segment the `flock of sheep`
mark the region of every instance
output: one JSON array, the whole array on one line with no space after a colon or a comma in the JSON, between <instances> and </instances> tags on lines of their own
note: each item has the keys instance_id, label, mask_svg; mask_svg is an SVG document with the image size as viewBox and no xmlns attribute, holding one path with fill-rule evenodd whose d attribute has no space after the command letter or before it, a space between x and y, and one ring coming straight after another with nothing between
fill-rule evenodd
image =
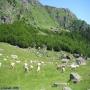
<instances>
[{"instance_id":1,"label":"flock of sheep","mask_svg":"<svg viewBox=\"0 0 90 90\"><path fill-rule=\"evenodd\" d=\"M76 60L71 60L73 59L68 57L70 56L66 57L68 56L64 54L62 58L61 56L58 61L56 59L54 63L52 59L52 61L47 61L43 62L45 61L33 60L23 61L19 59L19 56L15 54L11 54L11 55L5 57L3 53L0 52L0 67L1 69L4 63L1 62L4 61L6 62L9 61L9 66L12 70L16 68L17 64L22 65L23 71L26 73L30 72L32 69L36 68L36 71L39 72L44 69L42 69L43 66L52 64L56 69L57 70L61 71L63 74L66 70L66 68L70 68L72 70L76 70L76 68L79 68L81 64L84 65L86 64L85 59L82 57L81 56L77 58L73 58ZM39 48L39 51L35 52L36 54L34 55L38 55L41 59L42 57L42 56L40 52L39 53L40 49ZM58 86L60 84L61 86L62 83L54 83L54 86ZM66 88L62 90L72 90L68 87L63 87ZM0 49L1 52L3 49ZM79 63L76 62L77 60L78 62ZM56 57L58 57L57 55ZM10 59L12 60L9 60Z\"/></svg>"},{"instance_id":2,"label":"flock of sheep","mask_svg":"<svg viewBox=\"0 0 90 90\"><path fill-rule=\"evenodd\" d=\"M47 63L52 64L56 64L53 62L47 62L39 61L35 61L31 60L27 62L27 61L22 62L21 59L20 61L18 55L12 54L11 55L6 57L7 58L2 59L5 61L7 61L9 57L13 60L11 61L10 62L10 66L12 69L15 68L16 64L21 64L19 63L23 64L24 71L27 72L28 72L34 68L34 64L35 64L37 68L36 70L38 73L41 69L41 66ZM78 68L79 67L79 63L78 65L75 61L73 62L68 64L68 62L70 59L71 58L66 58L65 54L63 59L62 57L62 60L60 60L65 62L63 63L62 61L62 64L60 64L56 62L57 63L56 66L57 71L58 70L62 70L60 71L65 72L66 71L66 67L70 67L72 70ZM2 55L4 54L0 53L0 57L4 56ZM2 62L0 62L0 68L2 66ZM41 54L39 54L39 52L35 52L38 53L39 57ZM80 57L80 59L84 60L83 59L83 58ZM0 49L1 52L3 49ZM39 50L40 50L40 49L39 48Z\"/></svg>"},{"instance_id":3,"label":"flock of sheep","mask_svg":"<svg viewBox=\"0 0 90 90\"><path fill-rule=\"evenodd\" d=\"M42 61L43 62L35 61L30 60L30 62L24 61L25 62L20 62L22 61L18 60L18 55L11 55L12 61L10 61L10 66L13 70L15 68L16 64L21 64L19 63L23 64L23 67L25 72L29 72L30 70L34 68L33 63L36 63L37 67L37 71L38 73L41 69L41 65L45 63ZM9 59L5 58L2 60L6 61ZM2 62L0 62L0 67L2 67ZM0 58L3 54L0 53ZM7 55L7 57L8 57L8 56Z\"/></svg>"}]
</instances>

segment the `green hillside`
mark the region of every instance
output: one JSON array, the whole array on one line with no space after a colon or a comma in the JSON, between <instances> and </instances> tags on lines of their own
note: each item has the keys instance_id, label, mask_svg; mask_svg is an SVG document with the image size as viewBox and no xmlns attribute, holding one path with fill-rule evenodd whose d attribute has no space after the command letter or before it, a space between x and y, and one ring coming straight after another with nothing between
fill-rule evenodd
<instances>
[{"instance_id":1,"label":"green hillside","mask_svg":"<svg viewBox=\"0 0 90 90\"><path fill-rule=\"evenodd\" d=\"M1 13L0 15L1 19L1 23L4 23L2 22L7 23L11 23L17 20L23 20L25 23L33 25L37 27L44 28L50 28L51 26L56 27L57 25L56 21L55 23L54 20L50 18L44 7L40 4L38 5L39 4L34 4L30 2L28 2L24 3L23 0L18 0L20 1L14 0L15 1L5 0L6 1L2 0L0 2L1 5L0 6L1 7L0 12L1 10L0 14ZM5 22L4 20L5 18Z\"/></svg>"},{"instance_id":2,"label":"green hillside","mask_svg":"<svg viewBox=\"0 0 90 90\"><path fill-rule=\"evenodd\" d=\"M48 12L47 8L45 7L47 6L43 6L39 1L35 0L28 0L30 1L26 0L0 0L0 22L3 23L13 23L15 21L22 20L26 23L32 25L36 27L44 28L48 28L48 29L52 27L59 27L60 25L64 26L64 24L67 24L68 25L72 19L73 20L75 18L76 18L74 14L72 14L69 10L65 9L59 9L59 10L55 8L49 10L52 12ZM51 14L52 16L52 17L50 16ZM67 21L65 19L66 17ZM55 9L54 11L52 10ZM49 8L51 8L50 6ZM70 18L71 17L73 18ZM63 24L60 24L61 23Z\"/></svg>"},{"instance_id":3,"label":"green hillside","mask_svg":"<svg viewBox=\"0 0 90 90\"><path fill-rule=\"evenodd\" d=\"M61 50L66 51L72 53L79 53L84 55L85 56L90 56L90 46L89 48L90 42L88 41L77 32L71 31L73 32L68 32L68 29L67 32L63 29L57 32L51 31L53 30L44 29L36 28L32 26L29 25L29 26L22 22L16 22L12 24L4 24L0 25L0 42L5 42L9 43L13 45L18 45L20 47L24 48L33 47L35 46L36 48L41 47L41 49L44 45L46 46L48 50L50 50L54 49L55 51L59 51Z\"/></svg>"},{"instance_id":4,"label":"green hillside","mask_svg":"<svg viewBox=\"0 0 90 90\"><path fill-rule=\"evenodd\" d=\"M44 47L42 46L45 45L47 46L47 49L52 50L52 48L56 51L64 50L72 53L77 52L77 53L81 53L87 56L90 56L90 34L89 36L90 30L90 25L89 25L84 21L76 19L78 18L68 9L62 8L58 8L47 6L43 6L39 1L35 0L0 0L0 39L1 42L7 42L14 45L18 45L18 46L23 48L28 47L36 45L36 48L40 46L40 47Z\"/></svg>"},{"instance_id":5,"label":"green hillside","mask_svg":"<svg viewBox=\"0 0 90 90\"><path fill-rule=\"evenodd\" d=\"M86 21L80 20L68 9L66 8L58 8L49 6L45 6L40 3L39 0L0 0L0 90L52 90L61 90L65 86L69 87L73 90L89 90L90 88L90 36L90 25L85 22ZM81 56L85 61L84 65L77 66L77 68L72 69L71 66L74 62L75 65L77 60L74 56L75 54ZM71 72L75 72L78 73L81 77L81 81L77 83L69 82ZM67 58L71 59L66 63L63 63L62 58ZM27 63L30 70L26 69L25 66ZM59 83L59 85L55 85L54 83ZM65 64L63 69L62 70L63 64ZM57 70L57 69L59 64L59 70ZM30 67L32 64L32 68ZM40 65L40 67L36 66ZM37 70L39 69L40 71ZM65 85L60 85L63 84Z\"/></svg>"},{"instance_id":6,"label":"green hillside","mask_svg":"<svg viewBox=\"0 0 90 90\"><path fill-rule=\"evenodd\" d=\"M16 46L13 46L6 43L0 43L0 53L2 56L0 55L0 63L2 63L1 67L0 68L0 88L6 88L4 87L10 88L17 87L22 90L62 90L60 86L58 87L52 87L53 84L57 82L58 83L67 83L67 82L69 79L69 75L72 71L73 72L70 68L66 68L66 70L63 74L62 72L57 70L56 68L56 64L62 63L61 62L58 58L58 56L60 56L64 53L70 55L74 60L74 58L70 53L64 52L59 52L47 51L48 57L45 55L41 54L41 57L37 54L38 50L33 48L31 48L23 49ZM74 84L70 82L67 86L71 87L72 89L73 90L86 90L90 88L90 70L90 61L87 61L87 65L83 66L81 66L74 71L75 72L79 73L82 78L82 81L76 84ZM33 63L34 68L27 73L28 72L24 72L24 67L23 69L24 62L26 62L30 63L31 59L33 62L35 61L36 63ZM37 72L36 70L37 68L37 62L42 62L43 60L44 64L41 65L41 69L40 72ZM10 65L11 62L16 62L17 60L22 61L20 63L16 63L15 66L15 68L11 68ZM15 60L14 61L11 57L11 55L17 55L19 59Z\"/></svg>"},{"instance_id":7,"label":"green hillside","mask_svg":"<svg viewBox=\"0 0 90 90\"><path fill-rule=\"evenodd\" d=\"M69 9L65 8L59 8L47 6L45 6L46 9L51 18L53 18L57 23L58 21L59 26L66 28L70 27L68 26L73 22L71 21L77 20L77 18Z\"/></svg>"}]
</instances>

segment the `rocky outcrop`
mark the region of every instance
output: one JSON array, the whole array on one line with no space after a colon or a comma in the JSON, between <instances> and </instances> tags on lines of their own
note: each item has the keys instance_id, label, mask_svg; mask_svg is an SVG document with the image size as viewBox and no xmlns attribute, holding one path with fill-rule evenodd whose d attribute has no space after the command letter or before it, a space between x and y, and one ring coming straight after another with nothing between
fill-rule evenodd
<instances>
[{"instance_id":1,"label":"rocky outcrop","mask_svg":"<svg viewBox=\"0 0 90 90\"><path fill-rule=\"evenodd\" d=\"M57 8L48 6L44 6L37 0L0 0L0 23L13 23L15 21L19 20L23 20L25 23L30 24L34 23L36 25L40 27L48 27L46 28L54 27L58 27L56 26L62 27L60 26L67 28L72 21L72 20L76 19L76 17L72 12L71 13L69 9L61 8Z\"/></svg>"},{"instance_id":2,"label":"rocky outcrop","mask_svg":"<svg viewBox=\"0 0 90 90\"><path fill-rule=\"evenodd\" d=\"M67 28L72 21L78 18L68 9L66 8L58 8L47 6L45 6L45 7L51 18L52 18L59 23L59 25L64 27Z\"/></svg>"}]
</instances>

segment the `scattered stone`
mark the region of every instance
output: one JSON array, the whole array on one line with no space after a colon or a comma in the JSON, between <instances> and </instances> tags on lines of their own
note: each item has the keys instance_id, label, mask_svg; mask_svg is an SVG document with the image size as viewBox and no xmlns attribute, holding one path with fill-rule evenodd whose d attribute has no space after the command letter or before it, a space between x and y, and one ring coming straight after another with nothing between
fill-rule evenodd
<instances>
[{"instance_id":1,"label":"scattered stone","mask_svg":"<svg viewBox=\"0 0 90 90\"><path fill-rule=\"evenodd\" d=\"M71 73L70 76L70 80L68 80L74 82L72 83L77 83L81 81L81 76L77 73Z\"/></svg>"},{"instance_id":2,"label":"scattered stone","mask_svg":"<svg viewBox=\"0 0 90 90\"><path fill-rule=\"evenodd\" d=\"M56 82L51 86L54 87L64 87L68 85L68 83L62 83Z\"/></svg>"},{"instance_id":3,"label":"scattered stone","mask_svg":"<svg viewBox=\"0 0 90 90\"><path fill-rule=\"evenodd\" d=\"M18 56L16 55L11 55L12 59L18 59Z\"/></svg>"},{"instance_id":4,"label":"scattered stone","mask_svg":"<svg viewBox=\"0 0 90 90\"><path fill-rule=\"evenodd\" d=\"M86 62L84 58L83 57L79 57L78 59L77 57L76 63L79 65L86 65Z\"/></svg>"},{"instance_id":5,"label":"scattered stone","mask_svg":"<svg viewBox=\"0 0 90 90\"><path fill-rule=\"evenodd\" d=\"M63 62L61 63L67 63L69 60L65 58L64 60L64 57L61 61Z\"/></svg>"},{"instance_id":6,"label":"scattered stone","mask_svg":"<svg viewBox=\"0 0 90 90\"><path fill-rule=\"evenodd\" d=\"M63 90L73 90L69 87L64 87Z\"/></svg>"},{"instance_id":7,"label":"scattered stone","mask_svg":"<svg viewBox=\"0 0 90 90\"><path fill-rule=\"evenodd\" d=\"M75 53L72 55L76 58L79 58L80 56L80 54Z\"/></svg>"}]
</instances>

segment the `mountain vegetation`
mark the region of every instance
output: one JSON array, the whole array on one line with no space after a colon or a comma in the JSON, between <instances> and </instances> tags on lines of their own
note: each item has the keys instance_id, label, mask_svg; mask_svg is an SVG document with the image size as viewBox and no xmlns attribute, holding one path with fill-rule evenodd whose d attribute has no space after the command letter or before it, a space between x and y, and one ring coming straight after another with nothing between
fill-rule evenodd
<instances>
[{"instance_id":1,"label":"mountain vegetation","mask_svg":"<svg viewBox=\"0 0 90 90\"><path fill-rule=\"evenodd\" d=\"M85 21L79 20L78 19L69 9L62 8L58 8L47 6L42 5L38 0L0 0L0 42L6 42L14 45L18 45L18 46L23 48L32 47L37 47L35 48L42 47L42 49L44 45L46 45L48 50L50 50L55 49L53 50L58 51L62 50L67 51L71 53L78 52L76 53L81 53L85 55L90 56L90 25L88 25Z\"/></svg>"}]
</instances>

